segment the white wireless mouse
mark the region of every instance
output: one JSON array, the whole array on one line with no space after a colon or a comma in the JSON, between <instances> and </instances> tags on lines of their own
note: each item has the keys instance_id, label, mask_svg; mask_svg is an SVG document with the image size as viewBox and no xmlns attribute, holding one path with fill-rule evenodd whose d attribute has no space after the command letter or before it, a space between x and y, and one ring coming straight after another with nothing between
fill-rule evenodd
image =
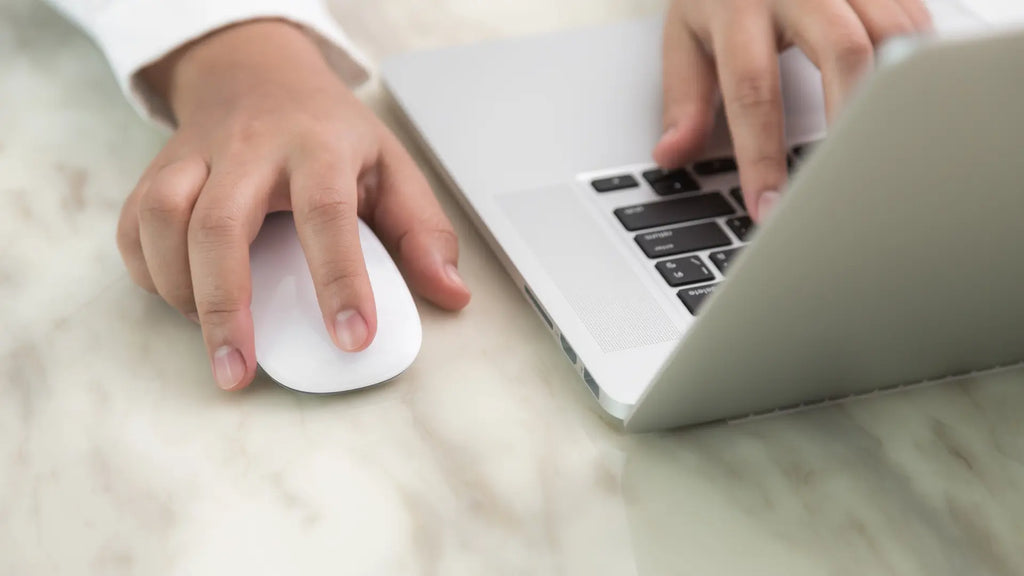
<instances>
[{"instance_id":1,"label":"white wireless mouse","mask_svg":"<svg viewBox=\"0 0 1024 576\"><path fill-rule=\"evenodd\" d=\"M251 247L252 299L251 308L255 332L255 352L258 363L269 376L285 387L303 392L323 394L355 390L384 382L399 375L412 364L421 346L422 330L419 316L412 296L393 260L369 227L360 220L359 233L366 266L376 302L378 325L376 336L370 346L361 352L349 353L340 350L333 343L322 318L310 272L290 212L268 215L258 236Z\"/></svg>"}]
</instances>

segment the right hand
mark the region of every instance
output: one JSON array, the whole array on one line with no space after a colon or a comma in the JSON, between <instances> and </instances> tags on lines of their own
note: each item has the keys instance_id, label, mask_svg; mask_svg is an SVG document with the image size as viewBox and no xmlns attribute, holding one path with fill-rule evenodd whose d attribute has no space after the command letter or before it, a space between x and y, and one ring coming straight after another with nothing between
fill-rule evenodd
<instances>
[{"instance_id":1,"label":"right hand","mask_svg":"<svg viewBox=\"0 0 1024 576\"><path fill-rule=\"evenodd\" d=\"M721 92L739 170L745 202L754 220L762 221L772 209L787 178L783 108L777 52L795 44L821 69L828 119L834 118L862 76L873 67L874 48L891 37L917 33L931 29L931 17L922 0L673 0L666 19L663 46L664 135L654 151L654 158L663 168L676 168L699 153L713 127L717 95Z\"/></svg>"},{"instance_id":2,"label":"right hand","mask_svg":"<svg viewBox=\"0 0 1024 576\"><path fill-rule=\"evenodd\" d=\"M376 308L359 242L357 216L366 221L390 250L414 291L446 309L461 309L471 296L457 273L458 241L428 184L397 138L354 96L328 66L315 44L304 32L282 21L261 21L234 26L197 42L150 69L147 77L158 92L165 93L180 126L149 167L125 203L118 229L118 244L133 280L201 324L216 384L226 390L239 390L252 382L256 369L251 303L249 248L268 212L293 210L300 241L311 271L326 330L340 350L361 351L372 342L376 328Z\"/></svg>"}]
</instances>

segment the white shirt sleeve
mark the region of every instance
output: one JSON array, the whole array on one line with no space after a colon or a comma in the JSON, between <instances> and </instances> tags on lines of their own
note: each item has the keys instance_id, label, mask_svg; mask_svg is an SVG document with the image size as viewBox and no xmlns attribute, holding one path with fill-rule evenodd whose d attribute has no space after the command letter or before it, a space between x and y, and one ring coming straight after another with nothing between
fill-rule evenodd
<instances>
[{"instance_id":1,"label":"white shirt sleeve","mask_svg":"<svg viewBox=\"0 0 1024 576\"><path fill-rule=\"evenodd\" d=\"M185 44L216 30L232 24L260 18L280 18L300 26L315 40L331 66L347 84L354 87L366 80L368 75L366 61L346 36L320 0L46 0L74 21L96 42L107 58L123 91L139 112L165 125L171 125L171 115L167 103L156 97L140 78L139 72Z\"/></svg>"}]
</instances>

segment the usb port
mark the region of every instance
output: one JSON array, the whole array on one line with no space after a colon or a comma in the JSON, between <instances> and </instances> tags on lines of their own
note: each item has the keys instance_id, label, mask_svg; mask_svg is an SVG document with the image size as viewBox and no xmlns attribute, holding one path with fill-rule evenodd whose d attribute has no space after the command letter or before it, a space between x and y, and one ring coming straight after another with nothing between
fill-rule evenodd
<instances>
[{"instance_id":1,"label":"usb port","mask_svg":"<svg viewBox=\"0 0 1024 576\"><path fill-rule=\"evenodd\" d=\"M524 285L523 288L526 295L534 307L541 316L550 329L554 330L554 323L540 304L528 286Z\"/></svg>"}]
</instances>

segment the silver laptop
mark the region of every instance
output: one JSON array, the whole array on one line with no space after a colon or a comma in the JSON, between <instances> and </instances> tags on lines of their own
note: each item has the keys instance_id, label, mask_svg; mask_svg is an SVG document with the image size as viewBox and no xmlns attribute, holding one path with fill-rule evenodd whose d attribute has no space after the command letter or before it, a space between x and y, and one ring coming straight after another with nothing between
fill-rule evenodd
<instances>
[{"instance_id":1,"label":"silver laptop","mask_svg":"<svg viewBox=\"0 0 1024 576\"><path fill-rule=\"evenodd\" d=\"M705 158L679 172L663 173L648 158L660 132L660 20L648 21L399 56L383 65L384 81L438 167L602 407L630 430L642 431L748 417L1024 362L1024 163L1024 35L1008 32L926 42L912 49L899 42L826 138L819 73L798 51L781 57L794 178L769 224L754 231L743 207L726 131L720 127ZM966 12L960 11L939 27L965 27Z\"/></svg>"}]
</instances>

